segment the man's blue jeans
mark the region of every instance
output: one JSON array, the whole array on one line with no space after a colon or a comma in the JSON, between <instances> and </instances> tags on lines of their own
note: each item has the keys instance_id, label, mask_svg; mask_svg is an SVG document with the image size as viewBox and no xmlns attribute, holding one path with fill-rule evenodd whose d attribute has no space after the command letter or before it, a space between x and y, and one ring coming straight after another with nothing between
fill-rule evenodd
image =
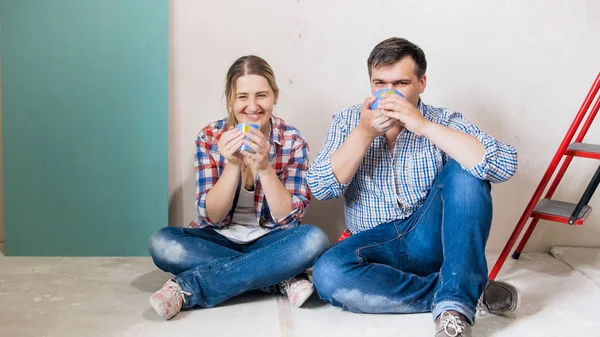
<instances>
[{"instance_id":1,"label":"man's blue jeans","mask_svg":"<svg viewBox=\"0 0 600 337\"><path fill-rule=\"evenodd\" d=\"M368 313L415 313L432 311L435 320L443 311L454 310L463 314L473 324L478 300L488 283L485 247L492 222L492 203L489 182L478 179L462 169L457 162L450 160L443 168L425 202L411 217L383 224L369 230L353 235L332 247L322 255L314 267L313 276L318 293L322 299L350 311Z\"/></svg>"},{"instance_id":2,"label":"man's blue jeans","mask_svg":"<svg viewBox=\"0 0 600 337\"><path fill-rule=\"evenodd\" d=\"M198 306L207 308L215 306L227 300L250 290L260 289L262 290L298 275L314 264L316 260L329 246L328 237L318 228L311 225L300 225L285 229L277 229L249 244L236 244L209 228L196 229L190 228L166 227L152 235L149 241L149 250L155 264L161 269L176 275L175 281L183 291L191 293L191 296L185 296L184 309Z\"/></svg>"}]
</instances>

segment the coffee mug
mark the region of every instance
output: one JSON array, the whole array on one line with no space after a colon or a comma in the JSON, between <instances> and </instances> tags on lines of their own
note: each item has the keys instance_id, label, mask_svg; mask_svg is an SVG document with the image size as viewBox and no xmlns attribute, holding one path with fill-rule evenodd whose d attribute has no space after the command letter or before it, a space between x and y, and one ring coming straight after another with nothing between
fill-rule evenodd
<instances>
[{"instance_id":1,"label":"coffee mug","mask_svg":"<svg viewBox=\"0 0 600 337\"><path fill-rule=\"evenodd\" d=\"M250 123L241 123L236 125L236 129L243 133L249 133L251 128L257 130L259 129L259 125ZM248 145L244 144L243 143L239 150L240 151L255 152ZM246 137L246 140L251 141L250 137Z\"/></svg>"},{"instance_id":2,"label":"coffee mug","mask_svg":"<svg viewBox=\"0 0 600 337\"><path fill-rule=\"evenodd\" d=\"M395 94L405 98L403 94L396 90L392 89L380 89L374 93L374 97L376 97L376 101L372 103L370 109L375 111L378 107L380 99L381 100L387 96Z\"/></svg>"}]
</instances>

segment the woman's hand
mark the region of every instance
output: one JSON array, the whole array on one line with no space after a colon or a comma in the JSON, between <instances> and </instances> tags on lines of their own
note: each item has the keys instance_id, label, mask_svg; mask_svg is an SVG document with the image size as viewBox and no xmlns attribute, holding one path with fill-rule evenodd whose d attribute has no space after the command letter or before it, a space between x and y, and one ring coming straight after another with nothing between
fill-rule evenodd
<instances>
[{"instance_id":1,"label":"woman's hand","mask_svg":"<svg viewBox=\"0 0 600 337\"><path fill-rule=\"evenodd\" d=\"M269 160L269 142L265 138L263 134L259 130L251 129L246 135L251 141L246 140L248 139L243 139L243 143L250 147L254 152L242 151L244 158L245 163L250 167L252 171L259 173L271 167Z\"/></svg>"},{"instance_id":2,"label":"woman's hand","mask_svg":"<svg viewBox=\"0 0 600 337\"><path fill-rule=\"evenodd\" d=\"M220 139L218 143L218 149L221 155L226 159L228 163L239 167L242 162L243 157L239 150L243 143L245 138L244 134L238 130L234 127L230 127L230 129L223 134Z\"/></svg>"}]
</instances>

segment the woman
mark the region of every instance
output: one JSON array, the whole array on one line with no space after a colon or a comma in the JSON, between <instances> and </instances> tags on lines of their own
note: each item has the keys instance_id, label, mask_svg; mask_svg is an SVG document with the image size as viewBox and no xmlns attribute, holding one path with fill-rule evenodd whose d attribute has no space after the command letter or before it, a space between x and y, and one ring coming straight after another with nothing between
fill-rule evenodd
<instances>
[{"instance_id":1,"label":"woman","mask_svg":"<svg viewBox=\"0 0 600 337\"><path fill-rule=\"evenodd\" d=\"M201 307L212 307L249 290L258 289L271 292L275 290L287 295L293 305L300 306L313 293L314 287L304 273L329 246L327 236L313 225L299 225L310 200L305 176L308 169L308 145L298 130L271 114L280 94L272 69L266 61L256 56L244 56L234 62L227 73L225 92L228 109L228 117L210 124L200 131L196 141L197 149L195 161L198 217L191 223L190 228L166 227L151 236L149 243L149 251L156 265L161 269L176 275L150 298L150 305L165 319L173 318L182 308ZM239 123L250 123L258 125L258 129L243 134L234 127ZM249 150L241 150L242 145L246 145Z\"/></svg>"}]
</instances>

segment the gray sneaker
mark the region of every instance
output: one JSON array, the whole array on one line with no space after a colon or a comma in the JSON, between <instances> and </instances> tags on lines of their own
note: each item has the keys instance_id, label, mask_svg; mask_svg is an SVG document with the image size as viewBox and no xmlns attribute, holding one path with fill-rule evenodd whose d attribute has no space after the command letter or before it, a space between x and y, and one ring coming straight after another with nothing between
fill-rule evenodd
<instances>
[{"instance_id":1,"label":"gray sneaker","mask_svg":"<svg viewBox=\"0 0 600 337\"><path fill-rule=\"evenodd\" d=\"M444 311L437 319L435 323L435 330L436 332L435 337L471 337L471 327L466 318L461 314L457 312L453 311Z\"/></svg>"},{"instance_id":2,"label":"gray sneaker","mask_svg":"<svg viewBox=\"0 0 600 337\"><path fill-rule=\"evenodd\" d=\"M489 280L489 283L484 292L481 299L481 303L486 308L489 313L500 315L515 311L518 307L520 303L520 292L516 287L506 282Z\"/></svg>"}]
</instances>

